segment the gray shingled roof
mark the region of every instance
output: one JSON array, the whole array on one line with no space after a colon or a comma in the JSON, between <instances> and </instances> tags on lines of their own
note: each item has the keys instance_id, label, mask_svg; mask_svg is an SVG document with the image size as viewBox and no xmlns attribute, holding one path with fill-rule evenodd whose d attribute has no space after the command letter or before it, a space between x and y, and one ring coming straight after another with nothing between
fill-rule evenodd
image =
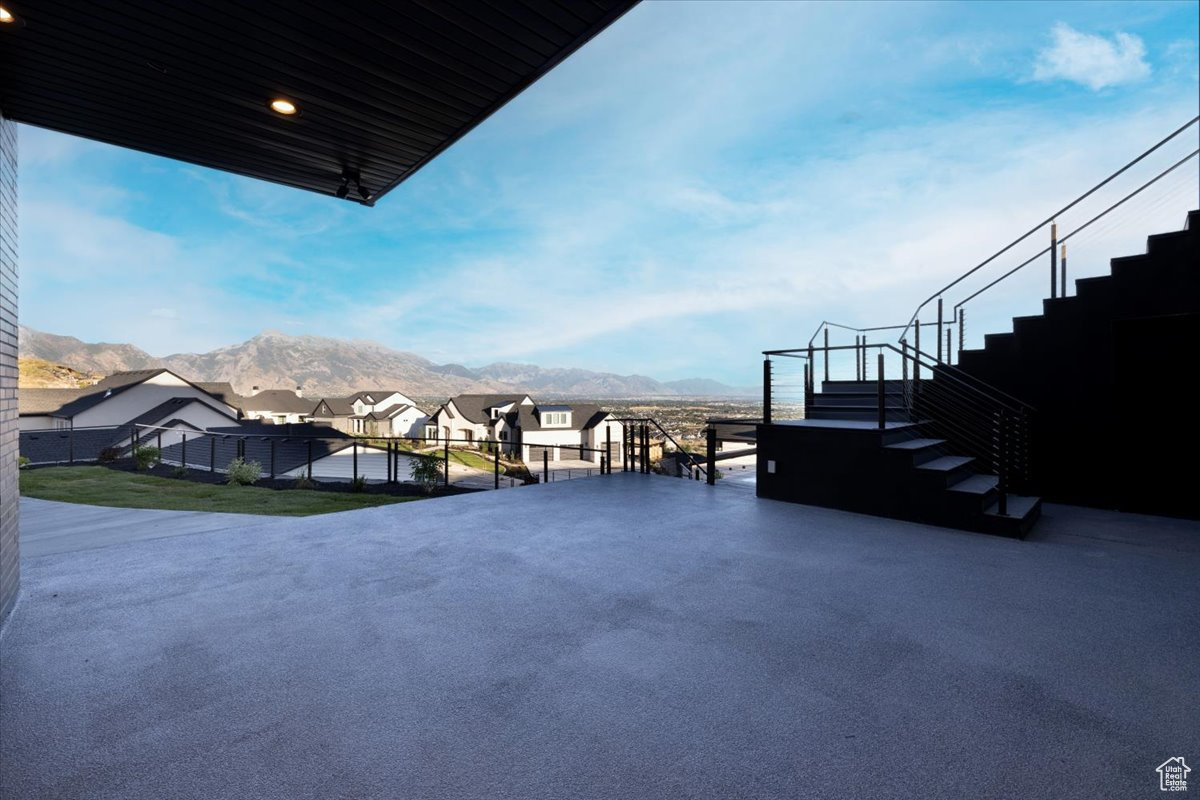
<instances>
[{"instance_id":1,"label":"gray shingled roof","mask_svg":"<svg viewBox=\"0 0 1200 800\"><path fill-rule=\"evenodd\" d=\"M151 425L161 422L169 416L173 416L187 406L193 403L198 403L211 410L221 413L208 404L197 398L191 397L175 397L160 404L129 421L128 425ZM236 418L222 414L232 421L236 422Z\"/></svg>"},{"instance_id":2,"label":"gray shingled roof","mask_svg":"<svg viewBox=\"0 0 1200 800\"><path fill-rule=\"evenodd\" d=\"M236 392L230 382L195 382L192 384L219 400L238 409L243 409L245 398Z\"/></svg>"},{"instance_id":3,"label":"gray shingled roof","mask_svg":"<svg viewBox=\"0 0 1200 800\"><path fill-rule=\"evenodd\" d=\"M153 377L169 371L165 369L150 369L112 373L90 388L88 393L65 405L52 415L56 416L70 418L101 403L109 397L144 382Z\"/></svg>"},{"instance_id":4,"label":"gray shingled roof","mask_svg":"<svg viewBox=\"0 0 1200 800\"><path fill-rule=\"evenodd\" d=\"M19 415L28 416L50 415L59 412L63 407L85 395L94 392L93 386L82 388L53 388L40 389L23 388L19 389Z\"/></svg>"},{"instance_id":5,"label":"gray shingled roof","mask_svg":"<svg viewBox=\"0 0 1200 800\"><path fill-rule=\"evenodd\" d=\"M490 421L490 417L486 412L487 408L519 402L528 395L472 394L463 394L450 399L458 411L468 420L476 423L485 424Z\"/></svg>"},{"instance_id":6,"label":"gray shingled roof","mask_svg":"<svg viewBox=\"0 0 1200 800\"><path fill-rule=\"evenodd\" d=\"M318 413L318 410L323 403L328 406L330 415L335 416L350 416L354 413L352 405L353 398L326 397L319 400L315 405L311 407L310 413L314 416L326 417L324 413Z\"/></svg>"},{"instance_id":7,"label":"gray shingled roof","mask_svg":"<svg viewBox=\"0 0 1200 800\"><path fill-rule=\"evenodd\" d=\"M314 408L314 404L311 398L304 399L291 390L277 389L267 389L259 392L253 396L244 398L242 407L245 412L261 411L281 413L310 414Z\"/></svg>"}]
</instances>

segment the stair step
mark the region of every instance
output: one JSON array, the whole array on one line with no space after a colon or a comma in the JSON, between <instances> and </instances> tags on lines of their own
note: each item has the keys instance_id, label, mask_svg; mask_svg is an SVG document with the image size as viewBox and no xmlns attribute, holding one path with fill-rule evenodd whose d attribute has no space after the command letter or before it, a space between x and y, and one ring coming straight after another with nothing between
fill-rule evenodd
<instances>
[{"instance_id":1,"label":"stair step","mask_svg":"<svg viewBox=\"0 0 1200 800\"><path fill-rule=\"evenodd\" d=\"M887 449L904 450L916 450L943 445L947 442L943 439L927 438L917 438L898 443L887 445Z\"/></svg>"},{"instance_id":2,"label":"stair step","mask_svg":"<svg viewBox=\"0 0 1200 800\"><path fill-rule=\"evenodd\" d=\"M885 445L885 449L895 452L903 456L907 455L912 465L917 466L927 463L941 456L946 445L946 440L934 438L916 438L911 440Z\"/></svg>"},{"instance_id":3,"label":"stair step","mask_svg":"<svg viewBox=\"0 0 1200 800\"><path fill-rule=\"evenodd\" d=\"M877 384L877 379L862 381L846 381L840 380L822 381L820 394L847 393L876 393L878 389ZM884 380L885 393L893 392L898 393L903 391L903 382L899 380Z\"/></svg>"},{"instance_id":4,"label":"stair step","mask_svg":"<svg viewBox=\"0 0 1200 800\"><path fill-rule=\"evenodd\" d=\"M810 419L833 420L841 419L846 420L874 421L878 420L878 409L874 406L867 407L861 406L818 406L814 405L807 408L806 417ZM900 408L886 408L885 413L885 420L896 422L908 422L908 411Z\"/></svg>"},{"instance_id":5,"label":"stair step","mask_svg":"<svg viewBox=\"0 0 1200 800\"><path fill-rule=\"evenodd\" d=\"M1112 292L1114 287L1112 277L1106 275L1080 279L1075 279L1076 296L1082 298L1088 297L1107 296Z\"/></svg>"},{"instance_id":6,"label":"stair step","mask_svg":"<svg viewBox=\"0 0 1200 800\"><path fill-rule=\"evenodd\" d=\"M997 476L986 474L977 474L968 477L948 488L948 492L954 492L966 495L974 495L983 496L997 489L999 482Z\"/></svg>"},{"instance_id":7,"label":"stair step","mask_svg":"<svg viewBox=\"0 0 1200 800\"><path fill-rule=\"evenodd\" d=\"M945 489L961 482L969 476L976 459L966 456L938 456L919 464L915 468L920 484L928 488Z\"/></svg>"},{"instance_id":8,"label":"stair step","mask_svg":"<svg viewBox=\"0 0 1200 800\"><path fill-rule=\"evenodd\" d=\"M917 467L917 469L932 472L945 473L949 473L966 466L975 461L974 457L960 456L943 456L925 463Z\"/></svg>"},{"instance_id":9,"label":"stair step","mask_svg":"<svg viewBox=\"0 0 1200 800\"><path fill-rule=\"evenodd\" d=\"M1147 254L1156 257L1171 257L1190 253L1196 245L1195 238L1200 235L1200 231L1184 229L1184 230L1157 234L1149 236L1147 242Z\"/></svg>"},{"instance_id":10,"label":"stair step","mask_svg":"<svg viewBox=\"0 0 1200 800\"><path fill-rule=\"evenodd\" d=\"M985 335L985 349L995 349L1005 347L1011 347L1015 342L1015 334L1011 332L1005 333L990 333Z\"/></svg>"},{"instance_id":11,"label":"stair step","mask_svg":"<svg viewBox=\"0 0 1200 800\"><path fill-rule=\"evenodd\" d=\"M980 528L982 532L1016 538L1024 538L1041 514L1042 501L1041 497L1032 497L1013 494L1006 494L1006 515L1000 515L998 499L984 512L980 521Z\"/></svg>"},{"instance_id":12,"label":"stair step","mask_svg":"<svg viewBox=\"0 0 1200 800\"><path fill-rule=\"evenodd\" d=\"M878 401L878 393L864 393L837 392L833 393L821 393L813 396L813 405L822 406L852 406L877 407ZM884 400L886 407L904 407L904 394L899 392L893 393L885 392Z\"/></svg>"},{"instance_id":13,"label":"stair step","mask_svg":"<svg viewBox=\"0 0 1200 800\"><path fill-rule=\"evenodd\" d=\"M999 480L994 474L973 474L962 478L945 489L943 496L944 507L950 518L962 521L976 520L995 499L998 493Z\"/></svg>"}]
</instances>

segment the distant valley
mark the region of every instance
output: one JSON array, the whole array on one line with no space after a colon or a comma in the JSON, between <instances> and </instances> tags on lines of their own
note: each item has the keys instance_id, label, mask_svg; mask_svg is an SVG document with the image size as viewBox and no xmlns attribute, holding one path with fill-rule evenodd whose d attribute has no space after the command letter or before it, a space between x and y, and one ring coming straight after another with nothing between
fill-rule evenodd
<instances>
[{"instance_id":1,"label":"distant valley","mask_svg":"<svg viewBox=\"0 0 1200 800\"><path fill-rule=\"evenodd\" d=\"M237 392L249 395L254 388L303 388L305 396L341 396L364 388L394 388L421 397L443 397L466 392L527 392L540 397L601 398L756 397L760 388L730 386L710 379L698 378L662 382L642 375L622 375L570 368L545 368L531 364L497 363L474 369L456 364L439 365L414 353L394 350L373 342L310 336L293 336L268 330L244 342L200 354L175 354L158 359L128 343L86 343L76 338L19 327L19 353L28 365L35 359L88 375L102 375L118 371L165 367L192 381L229 381ZM63 371L63 386L75 386L80 377ZM39 381L38 386L52 385L53 372L43 367L38 373L52 376Z\"/></svg>"}]
</instances>

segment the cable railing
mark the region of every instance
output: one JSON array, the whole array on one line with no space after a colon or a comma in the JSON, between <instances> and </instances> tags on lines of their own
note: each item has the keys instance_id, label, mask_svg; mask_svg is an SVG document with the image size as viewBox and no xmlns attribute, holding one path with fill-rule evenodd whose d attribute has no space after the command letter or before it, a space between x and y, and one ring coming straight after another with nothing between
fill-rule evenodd
<instances>
[{"instance_id":1,"label":"cable railing","mask_svg":"<svg viewBox=\"0 0 1200 800\"><path fill-rule=\"evenodd\" d=\"M616 470L649 474L658 469L652 457L654 431L688 461L688 474L698 480L715 475L714 460L686 451L669 431L652 417L613 419L590 445L583 442L545 441L534 433L509 440L438 436L355 436L333 429L289 425L284 432L274 433L266 425L249 431L238 427L203 429L189 426L130 423L115 426L65 427L21 432L20 452L31 466L128 463L137 458L139 450L150 449L149 460L181 471L180 477L205 477L206 482L218 481L237 459L258 462L262 478L283 487L283 481L350 482L396 484L408 482L413 459L435 459L440 462L441 485L483 489L611 474Z\"/></svg>"},{"instance_id":2,"label":"cable railing","mask_svg":"<svg viewBox=\"0 0 1200 800\"><path fill-rule=\"evenodd\" d=\"M870 411L874 425L882 430L903 423L922 423L924 435L945 440L955 449L974 458L979 469L997 476L1002 514L1006 512L1006 491L1028 492L1034 477L1030 430L1035 412L1031 406L906 343L863 343L765 351L766 360L803 356L807 359L805 396L809 410L815 410L816 380L811 364L818 353L826 365L854 354L854 380L874 390L870 408L852 407L860 413ZM771 386L765 387L766 413L770 414ZM847 407L831 406L830 410L845 411Z\"/></svg>"},{"instance_id":3,"label":"cable railing","mask_svg":"<svg viewBox=\"0 0 1200 800\"><path fill-rule=\"evenodd\" d=\"M952 359L941 355L944 342L942 332L944 323L951 330L958 329L958 351L965 349L965 305L1049 255L1050 299L1067 296L1067 263L1066 242L1153 187L1200 155L1200 148L1194 148L1093 216L1062 237L1058 238L1058 220L1192 128L1200 119L1197 115L1104 179L986 258L937 290L919 304L901 330L898 340L906 340L912 330L920 331L920 318L927 307L937 301L938 363L946 363ZM1049 244L980 288L970 292L951 307L948 319L945 313L946 295L1039 233L1047 233ZM858 330L885 330L892 326L887 327Z\"/></svg>"}]
</instances>

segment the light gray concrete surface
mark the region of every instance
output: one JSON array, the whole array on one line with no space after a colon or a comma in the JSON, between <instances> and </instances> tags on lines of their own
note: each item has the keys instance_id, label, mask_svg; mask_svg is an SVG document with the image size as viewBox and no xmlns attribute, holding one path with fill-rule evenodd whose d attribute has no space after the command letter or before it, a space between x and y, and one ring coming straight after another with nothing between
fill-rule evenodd
<instances>
[{"instance_id":1,"label":"light gray concrete surface","mask_svg":"<svg viewBox=\"0 0 1200 800\"><path fill-rule=\"evenodd\" d=\"M771 501L678 479L619 473L601 478L461 496L27 559L21 600L0 644L0 795L4 798L323 798L1074 798L1159 797L1156 767L1172 755L1200 759L1196 698L1200 696L1200 525L1050 506L1034 540L1020 542Z\"/></svg>"},{"instance_id":2,"label":"light gray concrete surface","mask_svg":"<svg viewBox=\"0 0 1200 800\"><path fill-rule=\"evenodd\" d=\"M208 532L281 520L281 518L245 514L114 508L60 502L20 497L21 556L25 558L103 547L126 542Z\"/></svg>"}]
</instances>

